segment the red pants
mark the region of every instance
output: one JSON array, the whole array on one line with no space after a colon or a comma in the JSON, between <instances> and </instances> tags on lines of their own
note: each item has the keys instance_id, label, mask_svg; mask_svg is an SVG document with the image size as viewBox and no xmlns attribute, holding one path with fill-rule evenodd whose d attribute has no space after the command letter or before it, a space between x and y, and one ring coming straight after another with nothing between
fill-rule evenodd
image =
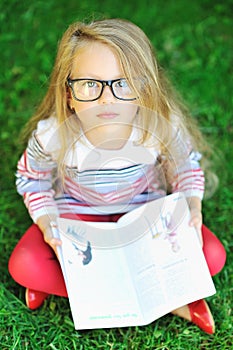
<instances>
[{"instance_id":1,"label":"red pants","mask_svg":"<svg viewBox=\"0 0 233 350\"><path fill-rule=\"evenodd\" d=\"M28 288L60 296L67 297L67 293L60 265L52 248L44 241L42 233L37 225L33 224L25 233L16 246L9 260L9 271L15 281ZM203 239L203 250L210 272L212 276L218 273L224 266L226 258L226 253L224 247L218 239L208 228L203 225L202 229ZM86 215L80 215L74 218L86 221L117 221L120 215L108 215L104 216Z\"/></svg>"}]
</instances>

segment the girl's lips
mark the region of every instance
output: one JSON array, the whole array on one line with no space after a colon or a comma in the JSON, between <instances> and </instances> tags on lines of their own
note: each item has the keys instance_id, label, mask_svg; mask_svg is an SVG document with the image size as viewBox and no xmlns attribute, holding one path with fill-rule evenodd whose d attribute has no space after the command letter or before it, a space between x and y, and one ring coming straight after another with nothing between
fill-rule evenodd
<instances>
[{"instance_id":1,"label":"girl's lips","mask_svg":"<svg viewBox=\"0 0 233 350\"><path fill-rule=\"evenodd\" d=\"M113 119L117 117L118 115L117 113L113 113L109 112L110 113L106 112L108 113L101 113L96 116L103 119Z\"/></svg>"}]
</instances>

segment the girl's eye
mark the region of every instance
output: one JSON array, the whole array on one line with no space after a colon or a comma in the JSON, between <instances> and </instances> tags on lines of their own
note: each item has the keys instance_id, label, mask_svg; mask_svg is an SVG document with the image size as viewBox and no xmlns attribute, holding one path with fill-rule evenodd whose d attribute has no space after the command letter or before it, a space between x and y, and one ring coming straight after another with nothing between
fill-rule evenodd
<instances>
[{"instance_id":1,"label":"girl's eye","mask_svg":"<svg viewBox=\"0 0 233 350\"><path fill-rule=\"evenodd\" d=\"M88 88L93 88L98 86L96 82L94 81L86 81L85 84Z\"/></svg>"},{"instance_id":2,"label":"girl's eye","mask_svg":"<svg viewBox=\"0 0 233 350\"><path fill-rule=\"evenodd\" d=\"M77 82L77 87L80 89L89 89L98 88L99 84L98 86L98 82L90 80L81 80Z\"/></svg>"},{"instance_id":3,"label":"girl's eye","mask_svg":"<svg viewBox=\"0 0 233 350\"><path fill-rule=\"evenodd\" d=\"M127 81L124 79L120 79L122 80L119 80L116 84L117 87L122 88L128 88L129 87Z\"/></svg>"}]
</instances>

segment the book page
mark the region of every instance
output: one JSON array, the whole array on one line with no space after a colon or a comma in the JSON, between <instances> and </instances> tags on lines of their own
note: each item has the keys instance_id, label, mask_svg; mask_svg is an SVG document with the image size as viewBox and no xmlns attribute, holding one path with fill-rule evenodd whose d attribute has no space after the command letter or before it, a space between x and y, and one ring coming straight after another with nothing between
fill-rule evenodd
<instances>
[{"instance_id":1,"label":"book page","mask_svg":"<svg viewBox=\"0 0 233 350\"><path fill-rule=\"evenodd\" d=\"M89 226L87 222L83 227L81 222L70 220L61 219L59 222L60 234L62 241L63 263L66 276L68 294L73 318L76 329L88 329L109 327L126 326L129 324L137 324L142 322L141 310L134 287L132 283L128 268L122 248L117 248L111 249L104 247L96 246L91 242L86 240L85 230L93 230L93 223ZM102 231L108 231L103 233L103 236L116 234L116 229L117 225L114 225L115 229L109 232L113 225L104 225L104 229L100 226ZM95 243L100 241L94 240Z\"/></svg>"},{"instance_id":2,"label":"book page","mask_svg":"<svg viewBox=\"0 0 233 350\"><path fill-rule=\"evenodd\" d=\"M190 302L206 297L215 293L215 288L206 263L195 228L189 226L190 215L187 203L184 197L179 195L166 196L165 202L161 206L157 219L153 212L146 208L141 219L147 223L148 230L139 240L125 247L125 254L128 259L128 264L131 276L134 281L134 285L137 292L144 315L145 323L149 323L156 319L180 306L184 305Z\"/></svg>"}]
</instances>

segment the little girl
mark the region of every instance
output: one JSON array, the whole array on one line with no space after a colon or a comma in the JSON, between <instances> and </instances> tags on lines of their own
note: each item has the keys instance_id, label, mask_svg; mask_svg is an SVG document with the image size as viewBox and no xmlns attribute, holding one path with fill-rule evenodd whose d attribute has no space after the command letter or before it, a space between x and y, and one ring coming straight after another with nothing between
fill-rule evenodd
<instances>
[{"instance_id":1,"label":"little girl","mask_svg":"<svg viewBox=\"0 0 233 350\"><path fill-rule=\"evenodd\" d=\"M56 247L62 243L52 236L51 222L56 222L57 216L90 221L116 221L123 214L144 203L177 191L184 192L190 207L191 216L190 225L195 226L202 242L204 254L212 276L223 268L226 256L224 248L215 235L202 225L201 203L204 191L204 175L200 164L203 140L199 132L178 101L174 97L157 61L150 42L144 33L136 25L124 20L110 19L93 22L89 24L75 23L68 28L61 40L48 91L36 113L27 124L24 138L28 141L27 147L18 163L17 176L17 189L24 199L25 204L34 223L26 232L16 246L9 261L9 270L13 278L20 284L26 287L26 304L31 309L37 309L50 294L67 297L67 293L59 263L56 256ZM172 312L192 322L211 335L214 331L214 322L207 304L204 300L199 300Z\"/></svg>"}]
</instances>

